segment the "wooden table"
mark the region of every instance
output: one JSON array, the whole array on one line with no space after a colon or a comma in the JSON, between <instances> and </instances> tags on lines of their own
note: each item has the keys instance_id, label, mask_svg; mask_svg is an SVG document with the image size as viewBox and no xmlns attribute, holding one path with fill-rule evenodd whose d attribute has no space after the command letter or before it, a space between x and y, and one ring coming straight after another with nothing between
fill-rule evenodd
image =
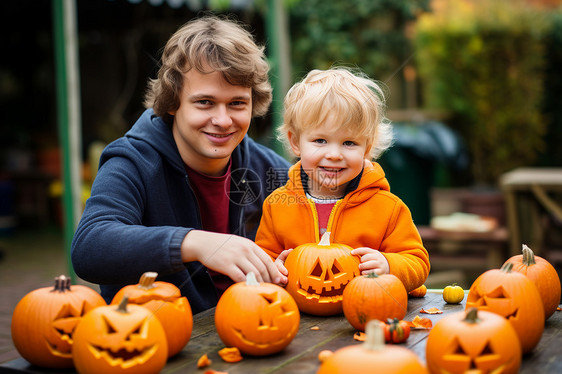
<instances>
[{"instance_id":1,"label":"wooden table","mask_svg":"<svg viewBox=\"0 0 562 374\"><path fill-rule=\"evenodd\" d=\"M228 372L229 374L242 373L316 373L319 366L318 353L323 349L334 350L347 345L361 344L353 339L354 330L342 315L331 317L318 317L302 314L299 332L295 338L282 353L266 357L246 357L238 363L230 364L222 361L216 352L224 347L214 328L214 309L194 315L194 329L188 345L175 357L169 360L162 373L203 373L208 369ZM524 356L520 373L562 373L562 312L557 311L547 322L539 345L529 354ZM459 305L449 305L444 302L440 290L431 290L424 298L409 298L407 320L411 320L417 315L431 319L434 325L440 318L450 313L464 310L464 301ZM0 373L57 373L30 366L28 362L21 358L0 365ZM425 362L425 346L429 330L413 330L406 343L402 345L412 350ZM206 369L198 369L196 365L198 358L206 352L213 363ZM436 315L420 314L420 308L437 307L445 313ZM61 373L72 373L72 371L61 371ZM318 330L311 330L316 325Z\"/></svg>"}]
</instances>

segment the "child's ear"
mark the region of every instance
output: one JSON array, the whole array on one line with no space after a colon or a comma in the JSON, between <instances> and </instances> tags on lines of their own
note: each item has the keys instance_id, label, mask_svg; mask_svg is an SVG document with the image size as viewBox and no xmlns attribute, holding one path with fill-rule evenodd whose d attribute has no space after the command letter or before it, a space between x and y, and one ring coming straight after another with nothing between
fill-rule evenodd
<instances>
[{"instance_id":1,"label":"child's ear","mask_svg":"<svg viewBox=\"0 0 562 374\"><path fill-rule=\"evenodd\" d=\"M371 153L373 149L373 144L367 144L367 146L365 152L364 158L367 159L372 160Z\"/></svg>"},{"instance_id":2,"label":"child's ear","mask_svg":"<svg viewBox=\"0 0 562 374\"><path fill-rule=\"evenodd\" d=\"M298 157L300 157L300 152L299 137L294 134L293 132L289 131L287 134L287 135L289 142L289 143L294 154Z\"/></svg>"}]
</instances>

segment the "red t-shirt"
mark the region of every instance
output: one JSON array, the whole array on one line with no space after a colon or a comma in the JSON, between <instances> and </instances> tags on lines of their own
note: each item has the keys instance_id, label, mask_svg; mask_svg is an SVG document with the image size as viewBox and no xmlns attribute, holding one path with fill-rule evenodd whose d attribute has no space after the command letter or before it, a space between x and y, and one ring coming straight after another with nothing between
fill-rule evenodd
<instances>
[{"instance_id":1,"label":"red t-shirt","mask_svg":"<svg viewBox=\"0 0 562 374\"><path fill-rule=\"evenodd\" d=\"M318 219L320 238L327 230L327 226L331 212L336 203L340 199L318 199L308 194L308 197L311 198L315 205L318 217Z\"/></svg>"},{"instance_id":2,"label":"red t-shirt","mask_svg":"<svg viewBox=\"0 0 562 374\"><path fill-rule=\"evenodd\" d=\"M229 233L229 199L231 175L231 163L229 163L228 168L224 175L218 177L208 176L197 172L186 165L185 167L193 190L197 198L202 224L202 228L207 231L222 233ZM229 277L225 275L212 270L208 269L220 296L233 282ZM210 252L209 255L214 255Z\"/></svg>"}]
</instances>

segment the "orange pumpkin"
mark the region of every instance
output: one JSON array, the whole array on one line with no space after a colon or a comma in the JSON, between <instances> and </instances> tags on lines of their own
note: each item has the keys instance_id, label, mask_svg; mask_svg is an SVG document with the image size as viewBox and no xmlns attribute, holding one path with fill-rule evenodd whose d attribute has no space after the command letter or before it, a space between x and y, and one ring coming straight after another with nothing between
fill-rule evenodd
<instances>
[{"instance_id":1,"label":"orange pumpkin","mask_svg":"<svg viewBox=\"0 0 562 374\"><path fill-rule=\"evenodd\" d=\"M513 263L513 270L521 273L527 276L536 286L543 302L545 316L545 320L554 314L560 302L561 296L561 284L560 279L556 270L548 261L541 257L535 255L529 247L523 244L522 249L522 254L514 256L505 261Z\"/></svg>"},{"instance_id":2,"label":"orange pumpkin","mask_svg":"<svg viewBox=\"0 0 562 374\"><path fill-rule=\"evenodd\" d=\"M291 295L283 288L274 284L257 282L254 273L250 272L247 276L246 282L235 283L226 290L218 301L215 311L215 324L218 335L227 347L236 347L243 353L251 355L269 355L283 350L293 339L298 331L300 320L299 310Z\"/></svg>"},{"instance_id":3,"label":"orange pumpkin","mask_svg":"<svg viewBox=\"0 0 562 374\"><path fill-rule=\"evenodd\" d=\"M472 370L479 372L517 373L521 363L522 355L519 340L513 327L506 319L495 313L483 311L479 311L475 308L471 308L466 312L456 312L441 318L430 331L426 346L426 362L431 373L466 373Z\"/></svg>"},{"instance_id":4,"label":"orange pumpkin","mask_svg":"<svg viewBox=\"0 0 562 374\"><path fill-rule=\"evenodd\" d=\"M426 295L427 291L427 288L424 283L423 285L409 292L408 295L414 297L423 297Z\"/></svg>"},{"instance_id":5,"label":"orange pumpkin","mask_svg":"<svg viewBox=\"0 0 562 374\"><path fill-rule=\"evenodd\" d=\"M295 300L300 310L309 314L325 316L337 314L342 312L342 304L343 292L347 284L355 277L360 274L359 267L360 260L358 256L351 255L352 248L343 244L329 243L330 232L326 232L318 244L314 243L304 244L293 249L285 261L285 266L288 271L288 282L286 289Z\"/></svg>"},{"instance_id":6,"label":"orange pumpkin","mask_svg":"<svg viewBox=\"0 0 562 374\"><path fill-rule=\"evenodd\" d=\"M480 310L494 312L506 318L513 326L519 338L523 353L528 353L538 344L544 329L544 310L540 296L536 287L527 277L520 273L512 271L512 263L507 263L500 269L489 270L480 275L472 284L466 299L466 310L474 306Z\"/></svg>"},{"instance_id":7,"label":"orange pumpkin","mask_svg":"<svg viewBox=\"0 0 562 374\"><path fill-rule=\"evenodd\" d=\"M169 357L176 355L185 347L189 340L192 332L193 324L192 310L186 297L182 297L179 289L171 283L159 281L155 281L157 277L157 272L146 272L141 277L138 284L123 287L114 297L111 304L116 306L122 300L124 295L127 294L129 298L129 304L136 304L148 308L160 321L166 333L168 344L168 351Z\"/></svg>"},{"instance_id":8,"label":"orange pumpkin","mask_svg":"<svg viewBox=\"0 0 562 374\"><path fill-rule=\"evenodd\" d=\"M375 320L370 320L366 326L366 341L362 344L357 344L341 348L337 350L323 361L317 373L324 374L370 373L372 372L392 374L397 373L410 374L427 373L427 370L416 355L411 351L403 347L392 345L385 345L382 328L379 321Z\"/></svg>"},{"instance_id":9,"label":"orange pumpkin","mask_svg":"<svg viewBox=\"0 0 562 374\"><path fill-rule=\"evenodd\" d=\"M408 295L403 283L395 276L391 274L378 275L374 273L355 277L345 289L343 296L343 311L346 318L353 327L358 330L364 331L366 323L371 319L384 320L398 318L399 320L403 319L407 311Z\"/></svg>"},{"instance_id":10,"label":"orange pumpkin","mask_svg":"<svg viewBox=\"0 0 562 374\"><path fill-rule=\"evenodd\" d=\"M75 342L72 349L74 362L77 371L82 374L151 373L158 373L164 368L168 356L167 341L164 329L159 321L149 309L136 305L127 305L127 296L126 295L118 306L112 305L99 307L88 312L82 319L76 328L75 335Z\"/></svg>"},{"instance_id":11,"label":"orange pumpkin","mask_svg":"<svg viewBox=\"0 0 562 374\"><path fill-rule=\"evenodd\" d=\"M55 278L55 287L45 287L34 290L24 296L18 303L12 314L11 327L11 334L14 345L21 356L34 365L47 368L69 368L73 366L72 357L73 333L76 326L84 314L95 307L107 305L101 295L89 287L78 285L71 286L71 279L63 275Z\"/></svg>"}]
</instances>

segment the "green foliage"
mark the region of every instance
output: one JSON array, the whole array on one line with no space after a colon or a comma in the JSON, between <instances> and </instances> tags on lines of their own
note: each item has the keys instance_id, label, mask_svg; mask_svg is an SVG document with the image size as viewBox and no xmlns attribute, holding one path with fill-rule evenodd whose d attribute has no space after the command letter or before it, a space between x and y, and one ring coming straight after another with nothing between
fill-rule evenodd
<instances>
[{"instance_id":1,"label":"green foliage","mask_svg":"<svg viewBox=\"0 0 562 374\"><path fill-rule=\"evenodd\" d=\"M410 43L404 32L406 22L413 19L422 10L428 10L428 0L314 0L302 0L290 9L291 51L295 78L300 78L311 69L326 69L335 64L356 65L375 79L385 80L391 76L411 54Z\"/></svg>"},{"instance_id":2,"label":"green foliage","mask_svg":"<svg viewBox=\"0 0 562 374\"><path fill-rule=\"evenodd\" d=\"M417 24L415 42L416 60L424 90L425 105L431 109L443 110L451 115L450 125L458 130L468 143L472 159L472 175L476 183L494 185L501 174L516 167L532 165L544 143L543 137L546 128L541 109L544 89L543 84L545 61L545 37L549 25L547 13L534 10L517 1L509 0L479 1L474 8L467 7L457 0L450 0L448 13L423 16Z\"/></svg>"}]
</instances>

